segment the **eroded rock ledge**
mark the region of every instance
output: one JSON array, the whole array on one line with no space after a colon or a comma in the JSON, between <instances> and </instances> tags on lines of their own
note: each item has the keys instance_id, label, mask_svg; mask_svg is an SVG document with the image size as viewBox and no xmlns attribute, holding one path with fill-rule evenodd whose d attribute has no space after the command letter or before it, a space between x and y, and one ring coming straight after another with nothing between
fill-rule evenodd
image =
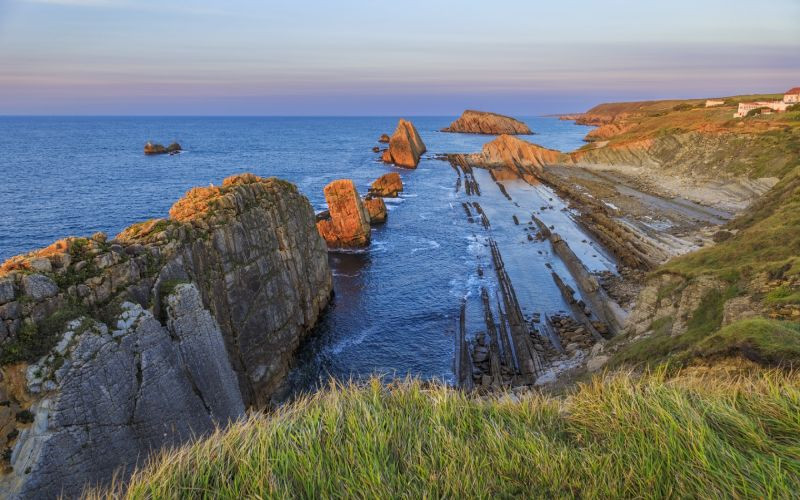
<instances>
[{"instance_id":1,"label":"eroded rock ledge","mask_svg":"<svg viewBox=\"0 0 800 500\"><path fill-rule=\"evenodd\" d=\"M510 117L494 113L472 110L465 110L458 119L451 123L449 127L442 129L443 132L467 133L497 135L505 134L514 135L528 135L533 133L525 123Z\"/></svg>"},{"instance_id":2,"label":"eroded rock ledge","mask_svg":"<svg viewBox=\"0 0 800 500\"><path fill-rule=\"evenodd\" d=\"M124 474L139 460L163 446L181 443L241 416L246 406L265 407L280 388L294 350L329 301L332 283L325 245L315 227L313 210L308 200L287 182L246 174L226 179L221 187L195 188L171 208L170 217L133 225L109 242L102 234L88 238L68 238L36 252L10 259L0 267L0 427L5 450L5 470L0 483L0 497L49 497L78 494L85 483L107 481L120 465Z\"/></svg>"}]
</instances>

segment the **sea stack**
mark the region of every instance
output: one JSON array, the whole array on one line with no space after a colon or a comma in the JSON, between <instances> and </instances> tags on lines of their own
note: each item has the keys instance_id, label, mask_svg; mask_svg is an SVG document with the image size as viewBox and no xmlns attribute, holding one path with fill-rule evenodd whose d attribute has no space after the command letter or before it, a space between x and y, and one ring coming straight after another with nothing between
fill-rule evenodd
<instances>
[{"instance_id":1,"label":"sea stack","mask_svg":"<svg viewBox=\"0 0 800 500\"><path fill-rule=\"evenodd\" d=\"M393 163L398 166L409 168L416 168L419 162L420 156L426 151L426 147L422 141L416 129L412 123L403 119L399 119L398 125L389 142L389 148L383 153L383 161L387 163Z\"/></svg>"},{"instance_id":2,"label":"sea stack","mask_svg":"<svg viewBox=\"0 0 800 500\"><path fill-rule=\"evenodd\" d=\"M317 222L317 229L329 248L357 248L369 245L370 239L370 217L360 197L352 180L346 179L340 179L332 182L323 189L329 208L328 216Z\"/></svg>"},{"instance_id":3,"label":"sea stack","mask_svg":"<svg viewBox=\"0 0 800 500\"><path fill-rule=\"evenodd\" d=\"M371 184L370 193L371 195L379 197L397 197L399 193L403 191L403 184L399 174L395 172L391 172L381 176Z\"/></svg>"},{"instance_id":4,"label":"sea stack","mask_svg":"<svg viewBox=\"0 0 800 500\"><path fill-rule=\"evenodd\" d=\"M528 135L533 133L526 124L520 121L510 117L494 113L472 110L465 110L458 119L451 123L449 127L442 129L443 132L466 133L496 135L506 134L513 135Z\"/></svg>"}]
</instances>

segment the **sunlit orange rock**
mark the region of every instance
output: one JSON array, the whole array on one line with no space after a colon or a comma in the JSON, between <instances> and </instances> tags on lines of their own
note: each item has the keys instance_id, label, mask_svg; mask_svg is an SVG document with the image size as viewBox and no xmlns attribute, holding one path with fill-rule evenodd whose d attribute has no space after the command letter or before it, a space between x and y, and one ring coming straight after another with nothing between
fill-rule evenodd
<instances>
[{"instance_id":1,"label":"sunlit orange rock","mask_svg":"<svg viewBox=\"0 0 800 500\"><path fill-rule=\"evenodd\" d=\"M419 162L420 156L426 151L426 147L422 141L416 129L412 123L400 118L397 128L391 137L389 143L389 148L383 153L383 161L387 163L393 163L398 166L409 168L416 168Z\"/></svg>"},{"instance_id":2,"label":"sunlit orange rock","mask_svg":"<svg viewBox=\"0 0 800 500\"><path fill-rule=\"evenodd\" d=\"M533 134L525 123L510 117L494 113L471 110L465 110L458 119L451 123L449 127L442 129L443 132L469 133L498 135L503 134L518 135Z\"/></svg>"},{"instance_id":3,"label":"sunlit orange rock","mask_svg":"<svg viewBox=\"0 0 800 500\"><path fill-rule=\"evenodd\" d=\"M363 202L370 219L370 224L382 223L386 221L387 215L387 209L385 203L381 197L368 197Z\"/></svg>"},{"instance_id":4,"label":"sunlit orange rock","mask_svg":"<svg viewBox=\"0 0 800 500\"><path fill-rule=\"evenodd\" d=\"M320 234L326 242L329 248L355 248L367 246L370 241L370 218L352 180L341 179L332 182L325 187L324 192L329 209L329 218L318 221L317 228Z\"/></svg>"},{"instance_id":5,"label":"sunlit orange rock","mask_svg":"<svg viewBox=\"0 0 800 500\"><path fill-rule=\"evenodd\" d=\"M381 176L371 184L370 194L377 197L397 197L399 192L403 192L403 184L400 175L394 171Z\"/></svg>"}]
</instances>

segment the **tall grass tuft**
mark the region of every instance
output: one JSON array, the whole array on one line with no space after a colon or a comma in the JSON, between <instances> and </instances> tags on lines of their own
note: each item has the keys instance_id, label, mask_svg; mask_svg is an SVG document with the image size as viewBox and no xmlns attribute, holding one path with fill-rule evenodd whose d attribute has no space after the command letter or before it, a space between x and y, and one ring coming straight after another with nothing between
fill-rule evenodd
<instances>
[{"instance_id":1,"label":"tall grass tuft","mask_svg":"<svg viewBox=\"0 0 800 500\"><path fill-rule=\"evenodd\" d=\"M532 393L481 399L443 386L407 380L384 386L377 379L363 385L331 383L328 389L301 399L269 415L255 414L245 421L188 446L162 454L134 474L129 484L118 483L106 490L89 492L92 498L303 498L336 497L373 498L402 497L425 498L504 497L692 497L713 498L730 497L787 498L800 493L800 377L795 373L765 372L746 377L655 373L637 378L622 372L594 378L563 398Z\"/></svg>"}]
</instances>

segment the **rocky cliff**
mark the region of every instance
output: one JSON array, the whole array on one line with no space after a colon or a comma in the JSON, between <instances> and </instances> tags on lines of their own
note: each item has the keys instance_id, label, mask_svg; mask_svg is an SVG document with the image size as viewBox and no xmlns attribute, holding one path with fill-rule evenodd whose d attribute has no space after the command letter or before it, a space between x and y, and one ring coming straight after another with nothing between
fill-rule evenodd
<instances>
[{"instance_id":1,"label":"rocky cliff","mask_svg":"<svg viewBox=\"0 0 800 500\"><path fill-rule=\"evenodd\" d=\"M416 168L419 163L420 157L427 149L413 124L407 120L400 119L396 129L389 141L389 147L384 153L382 157L383 161L387 163L392 163L398 166L409 168Z\"/></svg>"},{"instance_id":2,"label":"rocky cliff","mask_svg":"<svg viewBox=\"0 0 800 500\"><path fill-rule=\"evenodd\" d=\"M468 133L498 135L504 134L515 135L523 135L532 134L532 132L525 123L510 117L494 113L471 110L465 110L458 119L451 123L449 127L442 129L443 132Z\"/></svg>"},{"instance_id":3,"label":"rocky cliff","mask_svg":"<svg viewBox=\"0 0 800 500\"><path fill-rule=\"evenodd\" d=\"M5 471L0 486L0 496L45 497L77 494L85 482L107 481L118 467L124 473L154 450L182 442L240 417L247 406L264 407L279 390L294 350L328 302L332 284L325 246L315 227L312 207L293 185L276 179L263 179L247 174L226 179L222 187L195 188L172 207L169 218L133 225L109 242L101 233L91 238L68 238L39 251L8 260L0 269L0 363L0 426L5 444Z\"/></svg>"}]
</instances>

